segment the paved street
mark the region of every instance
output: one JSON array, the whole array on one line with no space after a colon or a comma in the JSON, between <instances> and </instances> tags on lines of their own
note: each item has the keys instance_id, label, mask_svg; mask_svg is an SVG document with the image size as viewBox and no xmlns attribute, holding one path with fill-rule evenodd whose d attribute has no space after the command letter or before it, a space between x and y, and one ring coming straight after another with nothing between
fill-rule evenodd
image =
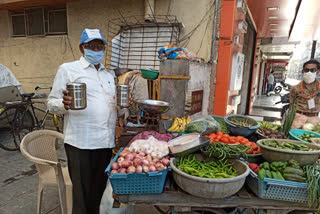
<instances>
[{"instance_id":1,"label":"paved street","mask_svg":"<svg viewBox=\"0 0 320 214\"><path fill-rule=\"evenodd\" d=\"M38 174L34 164L24 158L21 153L17 151L11 152L0 149L0 161L1 165L0 172L0 214L35 214L37 205L38 178ZM42 212L44 214L61 214L58 193L57 188L50 187L44 189ZM154 214L158 213L150 206L137 206L132 214ZM64 150L60 147L58 154L59 159L65 159ZM131 214L122 209L122 213L120 210L113 210L112 214Z\"/></svg>"}]
</instances>

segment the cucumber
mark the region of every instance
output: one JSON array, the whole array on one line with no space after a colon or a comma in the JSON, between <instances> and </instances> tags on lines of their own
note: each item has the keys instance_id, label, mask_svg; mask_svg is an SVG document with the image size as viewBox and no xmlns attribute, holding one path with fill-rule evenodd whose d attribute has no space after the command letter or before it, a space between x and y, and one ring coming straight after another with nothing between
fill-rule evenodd
<instances>
[{"instance_id":1,"label":"cucumber","mask_svg":"<svg viewBox=\"0 0 320 214\"><path fill-rule=\"evenodd\" d=\"M283 172L285 174L294 174L304 177L305 175L304 171L301 169L296 168L292 167L286 167Z\"/></svg>"},{"instance_id":2,"label":"cucumber","mask_svg":"<svg viewBox=\"0 0 320 214\"><path fill-rule=\"evenodd\" d=\"M303 177L295 174L284 174L283 176L286 180L300 182L305 182L306 180L307 179Z\"/></svg>"}]
</instances>

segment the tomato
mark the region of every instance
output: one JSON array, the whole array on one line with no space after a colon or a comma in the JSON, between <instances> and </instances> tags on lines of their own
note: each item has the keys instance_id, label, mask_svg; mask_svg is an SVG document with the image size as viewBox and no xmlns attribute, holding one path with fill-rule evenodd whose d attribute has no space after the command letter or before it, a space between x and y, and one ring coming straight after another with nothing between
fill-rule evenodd
<instances>
[{"instance_id":1,"label":"tomato","mask_svg":"<svg viewBox=\"0 0 320 214\"><path fill-rule=\"evenodd\" d=\"M244 137L240 136L238 136L236 137L239 142L240 142L241 139L244 139Z\"/></svg>"},{"instance_id":2,"label":"tomato","mask_svg":"<svg viewBox=\"0 0 320 214\"><path fill-rule=\"evenodd\" d=\"M229 143L229 139L227 137L223 137L219 140L224 143Z\"/></svg>"},{"instance_id":3,"label":"tomato","mask_svg":"<svg viewBox=\"0 0 320 214\"><path fill-rule=\"evenodd\" d=\"M220 140L216 138L215 139L214 137L213 142L218 142Z\"/></svg>"},{"instance_id":4,"label":"tomato","mask_svg":"<svg viewBox=\"0 0 320 214\"><path fill-rule=\"evenodd\" d=\"M258 147L257 150L257 154L260 154L261 152L261 147Z\"/></svg>"},{"instance_id":5,"label":"tomato","mask_svg":"<svg viewBox=\"0 0 320 214\"><path fill-rule=\"evenodd\" d=\"M251 142L251 146L253 150L257 150L258 148L258 146L253 142Z\"/></svg>"},{"instance_id":6,"label":"tomato","mask_svg":"<svg viewBox=\"0 0 320 214\"><path fill-rule=\"evenodd\" d=\"M223 132L219 131L216 133L218 136L222 136L223 134Z\"/></svg>"},{"instance_id":7,"label":"tomato","mask_svg":"<svg viewBox=\"0 0 320 214\"><path fill-rule=\"evenodd\" d=\"M246 142L242 145L245 145L251 147L251 142ZM241 142L240 141L240 143L241 143Z\"/></svg>"},{"instance_id":8,"label":"tomato","mask_svg":"<svg viewBox=\"0 0 320 214\"><path fill-rule=\"evenodd\" d=\"M223 137L229 138L230 136L227 134L223 134Z\"/></svg>"},{"instance_id":9,"label":"tomato","mask_svg":"<svg viewBox=\"0 0 320 214\"><path fill-rule=\"evenodd\" d=\"M250 149L245 153L248 154L252 154L253 153L251 149Z\"/></svg>"},{"instance_id":10,"label":"tomato","mask_svg":"<svg viewBox=\"0 0 320 214\"><path fill-rule=\"evenodd\" d=\"M238 141L236 139L230 138L229 141L231 144L234 144ZM239 144L240 144L240 143L239 142Z\"/></svg>"},{"instance_id":11,"label":"tomato","mask_svg":"<svg viewBox=\"0 0 320 214\"><path fill-rule=\"evenodd\" d=\"M215 133L211 133L210 136L210 137L215 138L217 135Z\"/></svg>"},{"instance_id":12,"label":"tomato","mask_svg":"<svg viewBox=\"0 0 320 214\"><path fill-rule=\"evenodd\" d=\"M223 135L217 135L216 139L220 140L222 136Z\"/></svg>"},{"instance_id":13,"label":"tomato","mask_svg":"<svg viewBox=\"0 0 320 214\"><path fill-rule=\"evenodd\" d=\"M244 139L240 139L239 141L240 143L246 145L244 144L248 142Z\"/></svg>"}]
</instances>

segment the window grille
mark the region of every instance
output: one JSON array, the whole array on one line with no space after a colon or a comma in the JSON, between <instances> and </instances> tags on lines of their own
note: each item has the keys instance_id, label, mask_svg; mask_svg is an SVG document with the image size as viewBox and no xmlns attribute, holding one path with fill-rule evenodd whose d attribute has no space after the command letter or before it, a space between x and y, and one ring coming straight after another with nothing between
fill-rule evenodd
<instances>
[{"instance_id":1,"label":"window grille","mask_svg":"<svg viewBox=\"0 0 320 214\"><path fill-rule=\"evenodd\" d=\"M108 27L108 37L109 43L107 49L106 65L111 69L119 67L132 69L149 68L159 71L160 61L158 58L158 50L162 47L169 44L177 44L179 36L181 24L177 20L175 16L158 16L154 18L155 22L145 22L143 17L136 17L122 17L122 18L110 21Z\"/></svg>"},{"instance_id":2,"label":"window grille","mask_svg":"<svg viewBox=\"0 0 320 214\"><path fill-rule=\"evenodd\" d=\"M25 9L26 27L27 36L45 35L45 8L41 7L42 8L27 8Z\"/></svg>"},{"instance_id":3,"label":"window grille","mask_svg":"<svg viewBox=\"0 0 320 214\"><path fill-rule=\"evenodd\" d=\"M48 13L48 34L66 34L67 32L67 18L66 9L61 9L57 10L49 10Z\"/></svg>"},{"instance_id":4,"label":"window grille","mask_svg":"<svg viewBox=\"0 0 320 214\"><path fill-rule=\"evenodd\" d=\"M59 9L55 9L44 7L38 7L36 8L25 8L23 14L15 13L14 12L11 14L12 34L13 37L20 36L43 36L48 35L67 34L67 17L66 8Z\"/></svg>"},{"instance_id":5,"label":"window grille","mask_svg":"<svg viewBox=\"0 0 320 214\"><path fill-rule=\"evenodd\" d=\"M15 15L11 15L12 31L12 35L15 36L24 36L26 35L25 28L25 21L24 14L13 14Z\"/></svg>"}]
</instances>

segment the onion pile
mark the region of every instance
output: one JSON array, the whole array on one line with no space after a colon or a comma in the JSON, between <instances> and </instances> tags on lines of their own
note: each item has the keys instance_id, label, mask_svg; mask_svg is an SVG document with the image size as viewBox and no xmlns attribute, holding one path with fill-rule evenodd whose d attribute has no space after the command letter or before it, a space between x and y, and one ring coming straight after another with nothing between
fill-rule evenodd
<instances>
[{"instance_id":1,"label":"onion pile","mask_svg":"<svg viewBox=\"0 0 320 214\"><path fill-rule=\"evenodd\" d=\"M120 151L119 157L115 163L114 161L111 165L111 169L112 168L111 174L118 173L133 173L148 172L159 171L167 168L170 164L169 156L164 157L160 159L158 158L154 158L150 155L144 152L134 153L136 152L130 152L128 148L126 147L121 153Z\"/></svg>"}]
</instances>

